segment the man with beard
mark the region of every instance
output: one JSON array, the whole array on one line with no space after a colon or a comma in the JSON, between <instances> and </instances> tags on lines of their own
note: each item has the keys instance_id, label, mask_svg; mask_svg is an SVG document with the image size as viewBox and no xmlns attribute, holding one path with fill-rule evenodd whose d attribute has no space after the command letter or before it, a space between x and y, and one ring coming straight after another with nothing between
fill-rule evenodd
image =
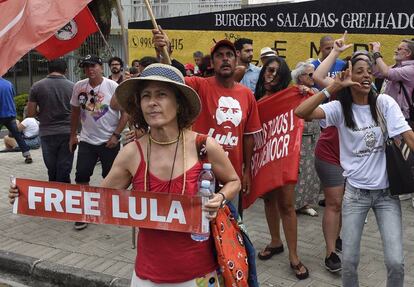
<instances>
[{"instance_id":1,"label":"man with beard","mask_svg":"<svg viewBox=\"0 0 414 287\"><path fill-rule=\"evenodd\" d=\"M377 42L370 43L372 47L374 62L374 76L385 79L381 92L389 95L394 98L399 105L405 117L408 121L414 121L414 114L410 114L410 110L414 110L412 96L414 93L414 40L402 40L394 52L394 56L395 64L391 67L385 63L380 52L381 44Z\"/></svg>"},{"instance_id":2,"label":"man with beard","mask_svg":"<svg viewBox=\"0 0 414 287\"><path fill-rule=\"evenodd\" d=\"M110 67L111 74L108 78L118 83L119 84L124 80L124 76L122 75L123 67L123 62L121 58L114 56L116 57L111 57L108 61L109 69Z\"/></svg>"},{"instance_id":3,"label":"man with beard","mask_svg":"<svg viewBox=\"0 0 414 287\"><path fill-rule=\"evenodd\" d=\"M253 56L253 41L250 39L244 38L240 38L234 42L235 50L236 48L237 59L238 65L243 66L246 68L244 76L240 82L242 84L246 86L254 93L261 69L251 63Z\"/></svg>"},{"instance_id":4,"label":"man with beard","mask_svg":"<svg viewBox=\"0 0 414 287\"><path fill-rule=\"evenodd\" d=\"M185 78L187 84L197 91L200 97L202 104L202 111L193 126L193 130L203 134L207 134L215 139L222 145L238 175L242 180L242 190L244 194L249 192L251 179L250 166L254 145L253 134L261 131L261 126L256 101L251 91L245 86L240 84L235 81L236 60L236 50L232 42L225 40L220 40L211 48L211 58L214 69L214 76L203 78L194 76ZM162 30L153 30L155 46L159 48L168 45L168 38ZM238 209L240 214L242 214L241 196L238 196L232 201Z\"/></svg>"}]
</instances>

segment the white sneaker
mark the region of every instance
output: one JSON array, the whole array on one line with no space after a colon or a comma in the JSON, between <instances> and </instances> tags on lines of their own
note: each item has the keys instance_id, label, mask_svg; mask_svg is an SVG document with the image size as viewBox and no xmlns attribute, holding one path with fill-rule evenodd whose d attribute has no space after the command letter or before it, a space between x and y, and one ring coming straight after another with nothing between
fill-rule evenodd
<instances>
[{"instance_id":1,"label":"white sneaker","mask_svg":"<svg viewBox=\"0 0 414 287\"><path fill-rule=\"evenodd\" d=\"M318 216L318 215L317 211L310 207L304 207L299 210L299 213L307 215L314 217Z\"/></svg>"},{"instance_id":2,"label":"white sneaker","mask_svg":"<svg viewBox=\"0 0 414 287\"><path fill-rule=\"evenodd\" d=\"M407 200L411 198L411 194L402 194L404 195L399 195L400 202L401 201Z\"/></svg>"}]
</instances>

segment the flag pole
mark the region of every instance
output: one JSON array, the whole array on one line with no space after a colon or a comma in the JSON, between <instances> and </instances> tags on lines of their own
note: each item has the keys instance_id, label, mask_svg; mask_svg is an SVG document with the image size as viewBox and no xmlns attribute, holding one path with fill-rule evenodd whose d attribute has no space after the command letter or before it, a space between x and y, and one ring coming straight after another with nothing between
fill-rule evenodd
<instances>
[{"instance_id":1,"label":"flag pole","mask_svg":"<svg viewBox=\"0 0 414 287\"><path fill-rule=\"evenodd\" d=\"M94 20L100 35L101 36L104 43L107 49L108 50L111 57L113 56L112 50L109 44L106 40L105 37L102 32L100 28L98 23L96 21L94 17L92 15L93 20Z\"/></svg>"},{"instance_id":2,"label":"flag pole","mask_svg":"<svg viewBox=\"0 0 414 287\"><path fill-rule=\"evenodd\" d=\"M149 0L145 0L145 2L147 9L149 15L153 25L154 29L158 29L158 25L149 2ZM162 46L161 54L162 56L169 65L171 65L171 60L169 56L168 50L166 46L164 46L163 48Z\"/></svg>"},{"instance_id":3,"label":"flag pole","mask_svg":"<svg viewBox=\"0 0 414 287\"><path fill-rule=\"evenodd\" d=\"M125 56L124 60L126 64L126 67L130 66L129 65L129 60L128 41L127 32L125 28L125 20L123 16L122 10L123 10L120 0L116 0L116 9L119 22L121 29L122 38L123 48Z\"/></svg>"},{"instance_id":4,"label":"flag pole","mask_svg":"<svg viewBox=\"0 0 414 287\"><path fill-rule=\"evenodd\" d=\"M98 26L98 30L100 34L100 35L102 38L104 43L107 48L108 52L109 51L111 58L113 55L112 50L109 44L106 40L99 26L100 25L96 25Z\"/></svg>"}]
</instances>

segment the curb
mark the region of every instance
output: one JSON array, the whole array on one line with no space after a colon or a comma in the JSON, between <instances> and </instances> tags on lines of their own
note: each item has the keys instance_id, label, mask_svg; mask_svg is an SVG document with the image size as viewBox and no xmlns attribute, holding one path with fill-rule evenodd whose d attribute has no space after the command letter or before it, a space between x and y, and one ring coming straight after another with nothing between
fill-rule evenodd
<instances>
[{"instance_id":1,"label":"curb","mask_svg":"<svg viewBox=\"0 0 414 287\"><path fill-rule=\"evenodd\" d=\"M16 275L25 277L25 279L30 279L39 282L47 282L58 286L81 287L87 286L90 287L129 287L130 283L128 279L120 278L105 274L59 264L11 252L0 251L0 270Z\"/></svg>"}]
</instances>

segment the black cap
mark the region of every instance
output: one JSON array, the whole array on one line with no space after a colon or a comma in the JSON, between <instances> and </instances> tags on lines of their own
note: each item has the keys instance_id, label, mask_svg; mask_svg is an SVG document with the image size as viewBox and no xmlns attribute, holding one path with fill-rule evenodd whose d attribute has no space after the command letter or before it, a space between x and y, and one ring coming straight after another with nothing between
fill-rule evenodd
<instances>
[{"instance_id":1,"label":"black cap","mask_svg":"<svg viewBox=\"0 0 414 287\"><path fill-rule=\"evenodd\" d=\"M92 65L96 64L103 65L103 62L101 58L95 55L88 55L83 58L79 65L80 68L83 68L85 64L92 64Z\"/></svg>"}]
</instances>

